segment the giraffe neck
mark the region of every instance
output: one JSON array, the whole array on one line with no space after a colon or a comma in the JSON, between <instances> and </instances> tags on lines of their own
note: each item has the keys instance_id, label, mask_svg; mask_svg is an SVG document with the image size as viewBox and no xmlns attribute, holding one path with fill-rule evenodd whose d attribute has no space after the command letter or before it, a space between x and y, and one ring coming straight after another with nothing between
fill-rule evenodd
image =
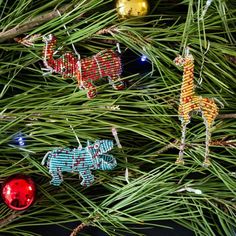
<instances>
[{"instance_id":1,"label":"giraffe neck","mask_svg":"<svg viewBox=\"0 0 236 236\"><path fill-rule=\"evenodd\" d=\"M189 100L190 97L194 96L194 62L192 58L186 58L184 63L183 80L181 90L181 102L183 102L185 100Z\"/></svg>"}]
</instances>

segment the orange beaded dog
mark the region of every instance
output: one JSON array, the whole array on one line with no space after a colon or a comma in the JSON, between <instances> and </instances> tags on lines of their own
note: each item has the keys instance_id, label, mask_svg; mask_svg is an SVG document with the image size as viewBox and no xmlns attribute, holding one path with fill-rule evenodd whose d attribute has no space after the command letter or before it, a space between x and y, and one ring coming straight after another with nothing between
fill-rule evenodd
<instances>
[{"instance_id":1,"label":"orange beaded dog","mask_svg":"<svg viewBox=\"0 0 236 236\"><path fill-rule=\"evenodd\" d=\"M194 87L194 60L193 55L189 53L189 49L190 48L186 49L186 53L185 57L178 56L175 60L176 65L180 65L184 67L183 76L183 80L181 90L179 110L178 109L179 118L181 121L182 131L182 135L179 156L176 161L177 164L184 164L183 154L184 154L185 143L186 127L189 122L190 124L191 114L192 111L201 111L205 126L206 126L205 157L203 164L206 167L210 165L209 152L209 147L210 139L211 135L210 130L216 117L218 114L218 108L213 99L207 98L203 98L195 94Z\"/></svg>"}]
</instances>

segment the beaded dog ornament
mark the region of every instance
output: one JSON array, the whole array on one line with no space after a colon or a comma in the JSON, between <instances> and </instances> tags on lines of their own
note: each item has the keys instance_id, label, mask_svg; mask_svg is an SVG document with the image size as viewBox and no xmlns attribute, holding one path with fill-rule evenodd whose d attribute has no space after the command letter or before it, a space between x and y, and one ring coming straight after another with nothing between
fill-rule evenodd
<instances>
[{"instance_id":1,"label":"beaded dog ornament","mask_svg":"<svg viewBox=\"0 0 236 236\"><path fill-rule=\"evenodd\" d=\"M201 111L204 122L206 128L205 151L205 156L203 164L206 167L210 165L209 152L209 146L211 135L210 128L211 128L218 113L218 108L214 100L210 98L204 98L195 94L194 77L194 59L192 55L187 47L184 59L182 56L178 56L174 61L177 65L183 66L183 80L181 90L179 109L178 110L179 118L181 121L182 131L182 135L179 156L176 161L177 164L184 164L184 160L183 157L185 145L186 127L190 122L191 116L192 111Z\"/></svg>"}]
</instances>

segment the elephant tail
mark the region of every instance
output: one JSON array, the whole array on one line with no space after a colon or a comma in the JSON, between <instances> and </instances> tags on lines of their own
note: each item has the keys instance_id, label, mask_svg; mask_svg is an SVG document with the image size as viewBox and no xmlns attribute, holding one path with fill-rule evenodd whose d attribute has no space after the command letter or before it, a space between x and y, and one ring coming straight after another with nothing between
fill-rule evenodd
<instances>
[{"instance_id":1,"label":"elephant tail","mask_svg":"<svg viewBox=\"0 0 236 236\"><path fill-rule=\"evenodd\" d=\"M48 151L45 155L41 163L43 165L45 165L46 160L49 156L50 154L51 156L51 151Z\"/></svg>"}]
</instances>

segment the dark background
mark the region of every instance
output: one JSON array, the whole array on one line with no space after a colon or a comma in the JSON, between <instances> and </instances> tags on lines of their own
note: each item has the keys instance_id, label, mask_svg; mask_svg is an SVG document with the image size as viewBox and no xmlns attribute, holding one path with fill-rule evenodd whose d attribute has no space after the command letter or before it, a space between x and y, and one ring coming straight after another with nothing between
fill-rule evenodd
<instances>
[{"instance_id":1,"label":"dark background","mask_svg":"<svg viewBox=\"0 0 236 236\"><path fill-rule=\"evenodd\" d=\"M194 236L195 234L189 230L171 221L166 221L162 222L153 222L155 223L163 225L170 227L173 229L169 229L160 227L147 228L143 229L135 230L136 232L141 233L147 236ZM37 233L41 235L42 236L69 236L73 229L77 227L79 225L75 223L69 223L71 224L66 224L65 226L71 229L71 230L60 227L55 225L56 226L46 226L30 228L27 228L29 231ZM84 235L99 236L106 236L108 235L98 229L93 227L88 227L81 231ZM122 233L119 235L124 236L133 236L130 234L126 234ZM131 225L136 228L141 226L140 225L134 226L136 225Z\"/></svg>"}]
</instances>

